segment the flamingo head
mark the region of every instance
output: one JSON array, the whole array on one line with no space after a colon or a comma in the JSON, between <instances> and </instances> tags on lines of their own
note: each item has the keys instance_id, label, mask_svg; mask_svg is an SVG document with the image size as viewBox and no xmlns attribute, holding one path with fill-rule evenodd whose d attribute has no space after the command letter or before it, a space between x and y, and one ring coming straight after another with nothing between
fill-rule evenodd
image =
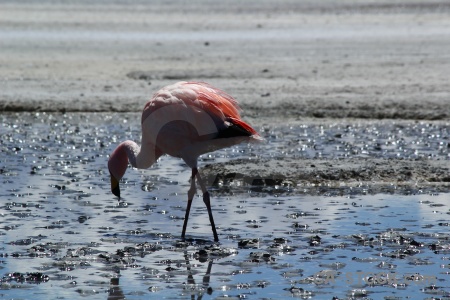
<instances>
[{"instance_id":1,"label":"flamingo head","mask_svg":"<svg viewBox=\"0 0 450 300\"><path fill-rule=\"evenodd\" d=\"M121 143L111 154L108 162L108 166L110 174L111 190L114 195L120 198L120 193L119 182L125 173L128 165L128 158L126 150L124 143Z\"/></svg>"}]
</instances>

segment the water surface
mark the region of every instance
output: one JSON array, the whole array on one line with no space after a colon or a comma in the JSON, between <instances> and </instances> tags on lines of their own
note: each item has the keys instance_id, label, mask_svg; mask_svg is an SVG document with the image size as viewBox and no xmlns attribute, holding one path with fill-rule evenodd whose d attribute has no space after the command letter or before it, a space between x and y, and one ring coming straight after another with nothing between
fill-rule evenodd
<instances>
[{"instance_id":1,"label":"water surface","mask_svg":"<svg viewBox=\"0 0 450 300\"><path fill-rule=\"evenodd\" d=\"M416 298L449 297L449 194L414 189L406 194L399 193L366 195L344 190L339 196L334 193L312 196L301 191L266 192L250 187L227 190L211 187L213 208L221 244L214 244L206 212L200 196L195 198L185 241L180 240L190 173L186 165L178 159L164 157L149 170L128 170L122 186L123 199L120 203L109 193L109 181L106 163L108 154L121 141L127 138L139 141L140 131L136 115L127 116L107 114L12 114L2 115L0 173L3 188L0 192L0 234L2 238L0 251L1 295L8 298L21 299L48 299L57 295L58 299L71 299L81 296L96 299L164 299L200 298L205 299L317 298L380 298L393 295L402 300L412 295ZM354 125L306 126L273 126L261 129L269 143L262 146L243 145L202 157L202 164L227 161L236 158L297 156L301 159L342 156L375 156L438 159L448 162L448 149L441 147L443 128L418 122L408 127L417 129L414 134L401 133L411 131L393 124L389 132L373 126ZM378 143L388 146L384 152L376 149ZM346 150L335 148L343 143L347 146ZM310 145L305 135L315 140ZM344 138L331 139L342 133ZM296 139L302 144L291 143Z\"/></svg>"}]
</instances>

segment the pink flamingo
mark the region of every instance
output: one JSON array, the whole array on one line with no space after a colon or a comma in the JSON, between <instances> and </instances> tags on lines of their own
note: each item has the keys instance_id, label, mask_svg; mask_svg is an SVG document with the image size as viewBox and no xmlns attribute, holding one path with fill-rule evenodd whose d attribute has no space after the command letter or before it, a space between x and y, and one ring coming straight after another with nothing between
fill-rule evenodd
<instances>
[{"instance_id":1,"label":"pink flamingo","mask_svg":"<svg viewBox=\"0 0 450 300\"><path fill-rule=\"evenodd\" d=\"M142 132L141 146L130 140L122 142L112 153L108 162L108 166L111 177L111 189L113 194L120 198L119 182L126 170L129 162L133 167L142 169L150 167L161 155L166 154L183 159L192 170L191 177L191 184L188 194L188 200L181 237L184 238L192 201L196 191L195 179L197 179L203 193L203 200L207 209L215 241L217 242L218 238L211 209L209 193L198 171L197 160L200 155L243 142L255 142L263 140L256 131L240 118L238 102L223 91L203 82L179 82L163 88L154 94L151 100L145 105L141 118Z\"/></svg>"}]
</instances>

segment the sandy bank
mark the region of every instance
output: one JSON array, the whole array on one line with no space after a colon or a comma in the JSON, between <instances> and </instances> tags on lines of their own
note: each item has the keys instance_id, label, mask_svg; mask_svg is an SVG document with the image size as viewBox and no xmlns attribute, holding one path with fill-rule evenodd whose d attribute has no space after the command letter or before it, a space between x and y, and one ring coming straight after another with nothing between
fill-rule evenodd
<instances>
[{"instance_id":1,"label":"sandy bank","mask_svg":"<svg viewBox=\"0 0 450 300\"><path fill-rule=\"evenodd\" d=\"M382 118L443 120L450 118L450 87L448 83L450 35L450 5L446 2L397 1L393 2L351 1L265 1L250 1L222 4L199 1L186 6L180 2L156 3L114 1L105 6L99 1L79 1L69 3L4 1L0 6L0 40L0 111L140 111L145 101L161 86L180 80L200 80L209 82L227 91L240 101L247 114L263 118L280 116L295 119L306 117L331 118Z\"/></svg>"}]
</instances>

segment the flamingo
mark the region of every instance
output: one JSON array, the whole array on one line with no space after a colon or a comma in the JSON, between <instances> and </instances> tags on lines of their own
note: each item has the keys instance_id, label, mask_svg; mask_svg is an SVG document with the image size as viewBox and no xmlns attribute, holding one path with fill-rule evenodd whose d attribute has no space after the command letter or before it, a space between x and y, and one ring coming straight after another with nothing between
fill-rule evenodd
<instances>
[{"instance_id":1,"label":"flamingo","mask_svg":"<svg viewBox=\"0 0 450 300\"><path fill-rule=\"evenodd\" d=\"M244 142L257 142L263 140L256 130L242 120L239 113L240 109L236 100L225 92L204 82L178 82L158 90L144 107L141 120L142 131L141 146L130 140L120 143L110 156L108 162L112 193L120 199L119 181L124 175L129 163L135 168L142 169L149 168L164 154L180 158L192 169L188 194L188 199L181 238L184 239L191 206L196 190L196 178L203 194L203 200L207 209L214 237L215 242L219 241L212 213L209 193L198 170L198 157L203 154Z\"/></svg>"}]
</instances>

